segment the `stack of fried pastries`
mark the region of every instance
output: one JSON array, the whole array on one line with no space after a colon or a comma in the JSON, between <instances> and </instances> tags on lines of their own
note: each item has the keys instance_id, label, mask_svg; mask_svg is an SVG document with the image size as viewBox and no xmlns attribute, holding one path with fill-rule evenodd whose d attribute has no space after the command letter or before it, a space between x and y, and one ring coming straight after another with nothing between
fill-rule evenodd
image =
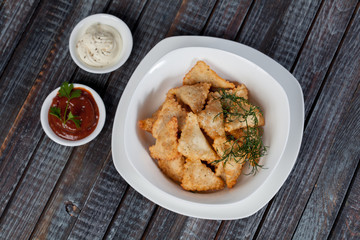
<instances>
[{"instance_id":1,"label":"stack of fried pastries","mask_svg":"<svg viewBox=\"0 0 360 240\"><path fill-rule=\"evenodd\" d=\"M241 84L237 86L219 76L203 61L198 61L192 69L183 77L183 85L169 90L164 102L154 114L149 118L139 121L139 127L152 134L156 141L149 149L151 157L157 160L157 164L164 174L182 186L185 190L194 191L211 191L223 189L226 185L229 189L235 185L245 163L245 159L230 158L227 162L220 161L231 145L226 135L232 135L235 139L240 137L244 134L245 122L249 125L258 127L264 125L264 118L260 112L256 113L257 120L255 124L251 118L242 120L224 119L223 104L219 98L219 89L227 93L241 98L248 99L248 91L245 85Z\"/></svg>"}]
</instances>

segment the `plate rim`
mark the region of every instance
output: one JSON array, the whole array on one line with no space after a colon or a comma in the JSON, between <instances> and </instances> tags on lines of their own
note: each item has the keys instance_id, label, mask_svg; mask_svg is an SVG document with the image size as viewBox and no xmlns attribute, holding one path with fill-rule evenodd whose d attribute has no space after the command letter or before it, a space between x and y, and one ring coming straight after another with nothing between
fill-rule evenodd
<instances>
[{"instance_id":1,"label":"plate rim","mask_svg":"<svg viewBox=\"0 0 360 240\"><path fill-rule=\"evenodd\" d=\"M300 148L303 133L304 123L304 107L303 94L300 85L294 76L278 63L269 57L258 51L250 47L234 41L211 37L197 36L178 36L164 39L154 46L139 64L131 76L119 102L114 119L112 133L112 155L115 168L128 184L141 194L158 205L177 213L188 216L206 219L223 220L239 219L247 217L255 213L268 203L284 184L290 173L296 161ZM131 167L137 175L138 180L131 179L124 173L122 172L121 157L126 157L125 153L119 153L118 141L116 137L121 129L125 122L125 116L121 117L128 111L128 104L131 99L131 94L136 88L141 80L152 66L165 55L175 50L188 47L208 47L228 52L239 56L259 66L277 81L284 89L289 101L289 106L296 105L297 112L290 107L290 123L289 136L293 133L294 135L289 138L279 162L285 157L291 160L284 162L281 168L276 168L268 177L269 180L276 172L281 175L277 177L276 184L272 184L271 188L267 190L265 201L262 198L253 209L247 209L247 214L236 214L235 210L231 215L227 214L223 214L227 210L245 206L236 203L220 205L211 205L187 202L186 206L179 209L173 206L170 201L173 200L170 196L165 196L161 195L161 201L155 195L163 193L159 188L151 189L152 191L140 189L139 184L148 182L132 165ZM216 215L209 211L208 206L217 207ZM251 195L259 194L259 189L260 191L264 184ZM289 96L289 88L296 93ZM201 204L206 210L198 208Z\"/></svg>"}]
</instances>

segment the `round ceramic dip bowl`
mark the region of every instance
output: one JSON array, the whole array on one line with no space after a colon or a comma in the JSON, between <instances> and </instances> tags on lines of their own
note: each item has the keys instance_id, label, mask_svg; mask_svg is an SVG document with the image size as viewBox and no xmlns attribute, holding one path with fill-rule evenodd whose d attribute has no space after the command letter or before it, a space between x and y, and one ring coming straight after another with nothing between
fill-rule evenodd
<instances>
[{"instance_id":1,"label":"round ceramic dip bowl","mask_svg":"<svg viewBox=\"0 0 360 240\"><path fill-rule=\"evenodd\" d=\"M70 36L69 43L69 48L70 54L74 62L82 69L88 72L99 74L108 73L114 71L123 65L129 57L132 50L133 42L131 31L125 23L120 19L112 15L100 13L88 16L79 22L74 28ZM107 61L109 56L111 56L111 62ZM103 60L103 64L98 63Z\"/></svg>"},{"instance_id":2,"label":"round ceramic dip bowl","mask_svg":"<svg viewBox=\"0 0 360 240\"><path fill-rule=\"evenodd\" d=\"M48 137L55 142L62 145L67 146L78 146L83 145L93 140L101 131L103 127L105 122L106 116L105 106L100 96L91 88L85 85L79 84L74 84L74 88L84 89L91 94L97 105L99 113L98 121L96 126L94 130L87 136L81 139L77 140L69 140L59 137L53 130L50 126L49 121L49 113L51 105L53 100L57 95L60 89L60 87L52 91L47 97L43 103L41 110L40 117L42 127Z\"/></svg>"}]
</instances>

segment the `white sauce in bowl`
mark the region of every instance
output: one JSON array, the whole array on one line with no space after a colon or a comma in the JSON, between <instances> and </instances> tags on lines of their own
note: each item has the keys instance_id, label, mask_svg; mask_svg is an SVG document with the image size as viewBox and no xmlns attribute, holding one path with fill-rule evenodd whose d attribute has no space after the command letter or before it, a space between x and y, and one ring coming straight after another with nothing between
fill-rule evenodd
<instances>
[{"instance_id":1,"label":"white sauce in bowl","mask_svg":"<svg viewBox=\"0 0 360 240\"><path fill-rule=\"evenodd\" d=\"M93 67L99 67L99 68L113 65L119 60L123 45L122 39L118 31L114 28L108 25L104 24L97 23L92 25L85 30L84 34L80 35L78 42L77 40L76 49L78 54L81 60L86 64Z\"/></svg>"}]
</instances>

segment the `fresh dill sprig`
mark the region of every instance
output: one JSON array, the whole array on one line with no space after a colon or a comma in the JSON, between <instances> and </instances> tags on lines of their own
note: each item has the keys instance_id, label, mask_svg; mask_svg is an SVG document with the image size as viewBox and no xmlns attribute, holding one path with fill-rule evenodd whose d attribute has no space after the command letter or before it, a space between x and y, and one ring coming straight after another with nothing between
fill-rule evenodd
<instances>
[{"instance_id":1,"label":"fresh dill sprig","mask_svg":"<svg viewBox=\"0 0 360 240\"><path fill-rule=\"evenodd\" d=\"M221 97L218 97L221 103L223 111L216 115L215 118L222 114L224 121L228 123L236 121L245 122L245 128L243 128L244 135L236 139L233 135L227 135L227 141L223 144L229 147L224 150L223 154L219 160L214 161L214 163L224 162L225 164L233 159L236 163L248 163L252 168L251 172L245 175L255 174L258 172L258 168L263 168L263 166L258 164L259 158L265 155L267 151L267 147L263 143L261 135L259 131L257 114L262 114L260 108L249 103L247 99L239 97L222 89L219 92ZM248 121L252 120L254 126L249 126Z\"/></svg>"}]
</instances>

